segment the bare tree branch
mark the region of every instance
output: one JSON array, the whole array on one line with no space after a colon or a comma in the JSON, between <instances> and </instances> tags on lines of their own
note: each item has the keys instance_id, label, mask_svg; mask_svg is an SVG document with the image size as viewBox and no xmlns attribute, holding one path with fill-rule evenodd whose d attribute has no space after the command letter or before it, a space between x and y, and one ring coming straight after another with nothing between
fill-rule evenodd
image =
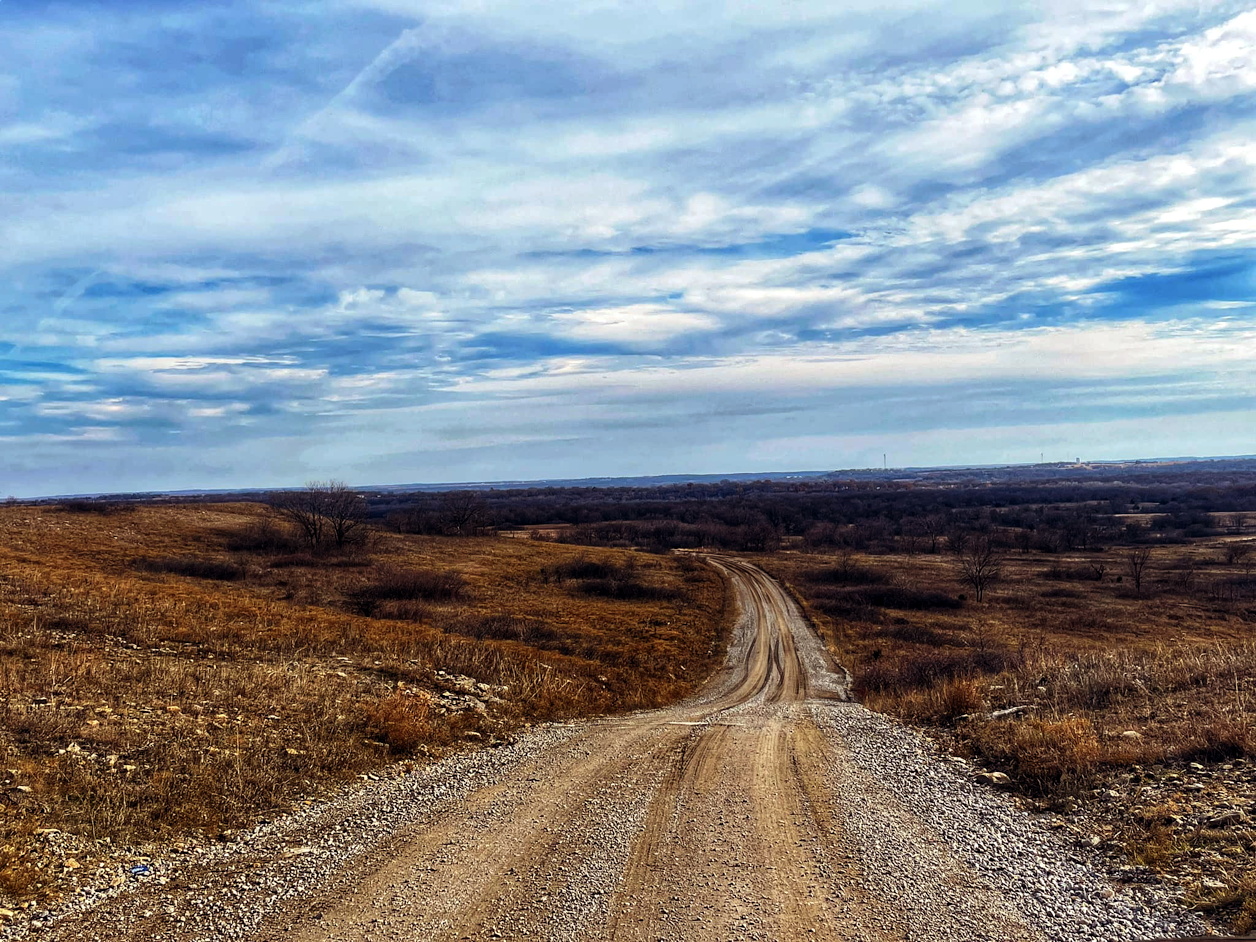
<instances>
[{"instance_id":1,"label":"bare tree branch","mask_svg":"<svg viewBox=\"0 0 1256 942\"><path fill-rule=\"evenodd\" d=\"M992 537L988 535L972 539L959 554L961 577L974 591L978 602L982 601L987 589L1000 579L1003 557L996 547Z\"/></svg>"}]
</instances>

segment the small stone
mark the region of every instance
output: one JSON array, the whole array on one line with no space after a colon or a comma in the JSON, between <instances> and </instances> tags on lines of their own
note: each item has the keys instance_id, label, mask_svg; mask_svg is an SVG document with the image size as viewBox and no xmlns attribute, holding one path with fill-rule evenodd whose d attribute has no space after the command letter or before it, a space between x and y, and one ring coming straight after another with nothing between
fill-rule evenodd
<instances>
[{"instance_id":1,"label":"small stone","mask_svg":"<svg viewBox=\"0 0 1256 942\"><path fill-rule=\"evenodd\" d=\"M976 777L976 781L981 784L999 787L1010 785L1011 781L1009 776L1002 772L994 771L996 772L981 772Z\"/></svg>"}]
</instances>

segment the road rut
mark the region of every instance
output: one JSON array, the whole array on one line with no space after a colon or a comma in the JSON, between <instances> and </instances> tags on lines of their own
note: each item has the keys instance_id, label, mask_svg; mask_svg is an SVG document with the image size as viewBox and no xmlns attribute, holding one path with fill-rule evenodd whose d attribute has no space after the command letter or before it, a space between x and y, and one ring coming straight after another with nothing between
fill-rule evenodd
<instances>
[{"instance_id":1,"label":"road rut","mask_svg":"<svg viewBox=\"0 0 1256 942\"><path fill-rule=\"evenodd\" d=\"M234 939L352 942L444 939L669 940L1133 939L1199 930L1199 925L1146 889L1113 887L1070 848L998 796L977 789L918 735L849 701L847 676L829 657L782 586L745 560L711 556L737 595L740 612L725 666L695 698L671 708L557 727L526 736L516 746L439 763L421 774L260 830L235 856L231 879L211 876L222 861L189 866L167 886L122 895L51 926L45 938Z\"/></svg>"}]
</instances>

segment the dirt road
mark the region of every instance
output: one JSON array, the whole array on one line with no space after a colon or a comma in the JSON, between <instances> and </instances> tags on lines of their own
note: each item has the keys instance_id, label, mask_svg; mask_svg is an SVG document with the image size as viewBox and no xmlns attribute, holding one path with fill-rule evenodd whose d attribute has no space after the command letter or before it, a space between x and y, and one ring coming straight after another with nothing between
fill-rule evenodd
<instances>
[{"instance_id":1,"label":"dirt road","mask_svg":"<svg viewBox=\"0 0 1256 942\"><path fill-rule=\"evenodd\" d=\"M1151 900L1112 888L1074 853L998 797L973 788L963 771L935 756L918 736L847 701L846 675L834 666L784 590L760 570L734 558L712 557L736 591L742 609L725 667L697 698L674 708L557 728L495 755L488 768L471 758L361 798L348 809L330 806L298 823L260 832L252 846L221 860L190 866L166 885L106 901L87 914L48 927L56 938L295 939L305 942L452 939L651 940L1134 939L1198 928L1190 920Z\"/></svg>"}]
</instances>

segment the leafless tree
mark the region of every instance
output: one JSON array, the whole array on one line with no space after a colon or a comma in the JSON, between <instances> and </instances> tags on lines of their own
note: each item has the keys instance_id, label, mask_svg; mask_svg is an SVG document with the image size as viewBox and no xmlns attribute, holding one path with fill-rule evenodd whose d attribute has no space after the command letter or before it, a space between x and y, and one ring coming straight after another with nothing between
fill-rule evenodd
<instances>
[{"instance_id":1,"label":"leafless tree","mask_svg":"<svg viewBox=\"0 0 1256 942\"><path fill-rule=\"evenodd\" d=\"M1028 554L1032 545L1033 535L1033 531L1025 526L1016 531L1015 538L1016 542L1020 549L1022 554Z\"/></svg>"},{"instance_id":2,"label":"leafless tree","mask_svg":"<svg viewBox=\"0 0 1256 942\"><path fill-rule=\"evenodd\" d=\"M803 543L811 551L815 552L825 547L833 545L837 540L837 528L832 522L822 521L808 528L803 536Z\"/></svg>"},{"instance_id":3,"label":"leafless tree","mask_svg":"<svg viewBox=\"0 0 1256 942\"><path fill-rule=\"evenodd\" d=\"M472 535L488 523L488 507L482 497L475 491L451 491L443 497L441 508L441 522L446 533L462 536Z\"/></svg>"},{"instance_id":4,"label":"leafless tree","mask_svg":"<svg viewBox=\"0 0 1256 942\"><path fill-rule=\"evenodd\" d=\"M1003 559L991 536L987 535L969 540L963 551L959 553L960 570L962 579L973 589L978 602L982 601L987 590L1000 578Z\"/></svg>"},{"instance_id":5,"label":"leafless tree","mask_svg":"<svg viewBox=\"0 0 1256 942\"><path fill-rule=\"evenodd\" d=\"M1236 566L1243 571L1245 578L1250 578L1254 569L1256 569L1256 555L1253 551L1253 544L1249 542L1235 542L1226 543L1225 550L1225 559L1228 564Z\"/></svg>"},{"instance_id":6,"label":"leafless tree","mask_svg":"<svg viewBox=\"0 0 1256 942\"><path fill-rule=\"evenodd\" d=\"M365 539L367 532L368 505L362 495L351 489L342 481L331 480L322 485L323 513L326 518L329 538L339 550L358 545Z\"/></svg>"},{"instance_id":7,"label":"leafless tree","mask_svg":"<svg viewBox=\"0 0 1256 942\"><path fill-rule=\"evenodd\" d=\"M320 512L320 501L314 485L310 484L302 490L282 491L272 492L268 498L269 505L279 516L293 525L298 532L303 542L312 550L318 550L324 543L326 530L326 520Z\"/></svg>"},{"instance_id":8,"label":"leafless tree","mask_svg":"<svg viewBox=\"0 0 1256 942\"><path fill-rule=\"evenodd\" d=\"M902 521L901 530L900 546L907 555L915 555L919 550L924 530L922 522L915 518L907 518Z\"/></svg>"},{"instance_id":9,"label":"leafless tree","mask_svg":"<svg viewBox=\"0 0 1256 942\"><path fill-rule=\"evenodd\" d=\"M1251 553L1251 548L1250 544L1236 541L1227 543L1225 547L1225 559L1228 564L1233 565L1241 564Z\"/></svg>"},{"instance_id":10,"label":"leafless tree","mask_svg":"<svg viewBox=\"0 0 1256 942\"><path fill-rule=\"evenodd\" d=\"M938 549L938 543L946 533L947 520L946 516L940 513L933 513L921 518L925 534L929 541L929 553L936 553Z\"/></svg>"},{"instance_id":11,"label":"leafless tree","mask_svg":"<svg viewBox=\"0 0 1256 942\"><path fill-rule=\"evenodd\" d=\"M1050 553L1055 553L1059 551L1062 539L1060 531L1049 527L1042 527L1036 531L1036 537L1037 543L1043 552Z\"/></svg>"},{"instance_id":12,"label":"leafless tree","mask_svg":"<svg viewBox=\"0 0 1256 942\"><path fill-rule=\"evenodd\" d=\"M1152 551L1151 547L1134 547L1128 550L1126 556L1127 567L1137 594L1141 595L1145 571L1152 556Z\"/></svg>"},{"instance_id":13,"label":"leafless tree","mask_svg":"<svg viewBox=\"0 0 1256 942\"><path fill-rule=\"evenodd\" d=\"M267 501L279 516L293 524L311 551L319 551L330 545L342 550L361 541L366 532L367 507L363 498L340 480L311 481L301 490L273 492Z\"/></svg>"},{"instance_id":14,"label":"leafless tree","mask_svg":"<svg viewBox=\"0 0 1256 942\"><path fill-rule=\"evenodd\" d=\"M963 557L967 551L972 541L971 533L964 527L958 524L949 527L946 537L948 549L958 557Z\"/></svg>"},{"instance_id":15,"label":"leafless tree","mask_svg":"<svg viewBox=\"0 0 1256 942\"><path fill-rule=\"evenodd\" d=\"M743 549L749 552L762 552L775 551L779 546L780 537L779 532L765 519L741 526L741 537L740 541Z\"/></svg>"},{"instance_id":16,"label":"leafless tree","mask_svg":"<svg viewBox=\"0 0 1256 942\"><path fill-rule=\"evenodd\" d=\"M835 569L839 582L849 582L856 567L856 551L850 544L844 543L837 547L833 557L836 564Z\"/></svg>"}]
</instances>

